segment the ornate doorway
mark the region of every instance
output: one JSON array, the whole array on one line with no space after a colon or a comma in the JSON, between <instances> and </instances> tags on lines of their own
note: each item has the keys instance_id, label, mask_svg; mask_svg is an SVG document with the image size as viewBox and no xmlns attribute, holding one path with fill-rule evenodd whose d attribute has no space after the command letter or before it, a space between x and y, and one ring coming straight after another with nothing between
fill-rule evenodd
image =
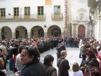
<instances>
[{"instance_id":1,"label":"ornate doorway","mask_svg":"<svg viewBox=\"0 0 101 76\"><path fill-rule=\"evenodd\" d=\"M81 24L78 28L78 38L84 38L85 36L85 27L82 25Z\"/></svg>"}]
</instances>

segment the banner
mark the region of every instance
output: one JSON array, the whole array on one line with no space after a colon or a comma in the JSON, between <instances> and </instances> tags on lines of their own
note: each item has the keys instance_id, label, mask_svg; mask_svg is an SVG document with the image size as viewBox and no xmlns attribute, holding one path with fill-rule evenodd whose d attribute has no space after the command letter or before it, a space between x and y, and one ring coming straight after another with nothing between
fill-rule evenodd
<instances>
[{"instance_id":1,"label":"banner","mask_svg":"<svg viewBox=\"0 0 101 76\"><path fill-rule=\"evenodd\" d=\"M52 0L45 0L45 5L52 5Z\"/></svg>"}]
</instances>

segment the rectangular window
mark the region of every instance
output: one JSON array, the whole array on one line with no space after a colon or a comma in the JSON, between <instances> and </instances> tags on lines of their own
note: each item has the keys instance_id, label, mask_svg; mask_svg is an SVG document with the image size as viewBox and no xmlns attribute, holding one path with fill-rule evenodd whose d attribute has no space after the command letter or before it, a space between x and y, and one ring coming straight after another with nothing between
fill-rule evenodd
<instances>
[{"instance_id":1,"label":"rectangular window","mask_svg":"<svg viewBox=\"0 0 101 76\"><path fill-rule=\"evenodd\" d=\"M54 8L54 14L60 14L61 9L59 5L55 5Z\"/></svg>"},{"instance_id":2,"label":"rectangular window","mask_svg":"<svg viewBox=\"0 0 101 76\"><path fill-rule=\"evenodd\" d=\"M30 7L24 7L24 15L26 16L30 16Z\"/></svg>"},{"instance_id":3,"label":"rectangular window","mask_svg":"<svg viewBox=\"0 0 101 76\"><path fill-rule=\"evenodd\" d=\"M0 17L5 17L5 8L0 8Z\"/></svg>"},{"instance_id":4,"label":"rectangular window","mask_svg":"<svg viewBox=\"0 0 101 76\"><path fill-rule=\"evenodd\" d=\"M15 8L14 9L14 16L19 16L19 8L17 7Z\"/></svg>"},{"instance_id":5,"label":"rectangular window","mask_svg":"<svg viewBox=\"0 0 101 76\"><path fill-rule=\"evenodd\" d=\"M38 6L38 15L44 15L44 7L42 6Z\"/></svg>"}]
</instances>

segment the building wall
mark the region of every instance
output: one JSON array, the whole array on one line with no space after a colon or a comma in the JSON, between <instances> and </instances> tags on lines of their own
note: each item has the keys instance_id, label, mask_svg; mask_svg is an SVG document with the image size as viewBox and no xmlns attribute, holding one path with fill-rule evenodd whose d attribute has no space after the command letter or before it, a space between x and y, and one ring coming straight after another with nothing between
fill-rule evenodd
<instances>
[{"instance_id":1,"label":"building wall","mask_svg":"<svg viewBox=\"0 0 101 76\"><path fill-rule=\"evenodd\" d=\"M81 24L82 25L85 27L85 37L88 37L88 33L87 35L88 30L88 26L89 14L89 8L87 2L87 0L72 0L72 4L71 8L72 6L71 12L72 10L71 14L72 12L72 21L71 21L73 29L72 30L72 37L78 37L78 32L79 34L78 29Z\"/></svg>"},{"instance_id":2,"label":"building wall","mask_svg":"<svg viewBox=\"0 0 101 76\"><path fill-rule=\"evenodd\" d=\"M100 19L101 15L101 14L99 10L101 7L101 0L91 0L93 1L89 0L88 1L88 6L90 7L90 11L91 15L93 18L92 17L94 24L94 38L101 41L101 31L100 33L101 27L101 17ZM98 1L98 2L97 3L97 1Z\"/></svg>"},{"instance_id":3,"label":"building wall","mask_svg":"<svg viewBox=\"0 0 101 76\"><path fill-rule=\"evenodd\" d=\"M44 13L46 16L46 17L45 21L36 21L32 20L26 21L22 20L24 21L6 21L8 20L4 21L0 21L0 28L5 27L3 26L7 26L10 27L14 35L15 29L19 26L24 26L27 30L29 34L31 28L34 26L38 25L42 27L46 33L47 31L47 30L50 26L55 25L59 26L61 30L62 34L64 32L64 28L65 26L64 21L65 19L64 14L65 16L64 7L65 9L64 4L64 0L51 0L52 2L53 3L49 5L45 5L45 0L39 0L41 1L35 0L26 0L28 1L24 0L3 0L1 1L0 2L0 8L5 8L6 10L6 17L9 17L9 15L13 16L13 8L15 7L19 7L20 9L19 8L20 14L20 16L23 16L24 14L24 7L29 6L31 9L30 14L33 15L37 15L37 6L44 6ZM57 21L53 21L51 18L51 16L54 12L54 5L60 5L61 7L61 12L63 15L63 19L58 21L57 19ZM46 27L46 28L44 27L45 25Z\"/></svg>"}]
</instances>

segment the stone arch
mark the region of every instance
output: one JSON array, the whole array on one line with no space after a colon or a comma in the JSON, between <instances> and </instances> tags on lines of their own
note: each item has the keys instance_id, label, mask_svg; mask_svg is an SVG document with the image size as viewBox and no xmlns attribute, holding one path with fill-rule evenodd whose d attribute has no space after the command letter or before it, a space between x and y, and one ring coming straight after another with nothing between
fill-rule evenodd
<instances>
[{"instance_id":1,"label":"stone arch","mask_svg":"<svg viewBox=\"0 0 101 76\"><path fill-rule=\"evenodd\" d=\"M57 26L57 25L53 25L49 27L48 30L47 35L50 36L58 37L61 36L61 31L60 27Z\"/></svg>"},{"instance_id":2,"label":"stone arch","mask_svg":"<svg viewBox=\"0 0 101 76\"><path fill-rule=\"evenodd\" d=\"M78 37L80 38L84 38L85 36L85 26L84 25L80 25L78 28Z\"/></svg>"},{"instance_id":3,"label":"stone arch","mask_svg":"<svg viewBox=\"0 0 101 76\"><path fill-rule=\"evenodd\" d=\"M7 27L9 26L4 26L3 28L2 26L1 33L1 38L4 39L11 39L12 37L12 33L11 28Z\"/></svg>"},{"instance_id":4,"label":"stone arch","mask_svg":"<svg viewBox=\"0 0 101 76\"><path fill-rule=\"evenodd\" d=\"M44 31L42 27L40 26L35 26L31 28L31 32L30 35L31 33L30 37L33 38L37 38L44 37Z\"/></svg>"},{"instance_id":5,"label":"stone arch","mask_svg":"<svg viewBox=\"0 0 101 76\"><path fill-rule=\"evenodd\" d=\"M15 31L15 38L28 38L28 36L27 29L23 26L18 26Z\"/></svg>"}]
</instances>

